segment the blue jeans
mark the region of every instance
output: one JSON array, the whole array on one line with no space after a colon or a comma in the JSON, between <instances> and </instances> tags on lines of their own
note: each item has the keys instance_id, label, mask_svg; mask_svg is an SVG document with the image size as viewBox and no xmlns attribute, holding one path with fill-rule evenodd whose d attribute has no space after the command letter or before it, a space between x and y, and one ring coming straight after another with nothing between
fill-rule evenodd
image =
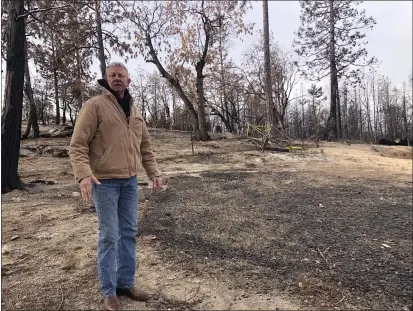
<instances>
[{"instance_id":1,"label":"blue jeans","mask_svg":"<svg viewBox=\"0 0 413 311\"><path fill-rule=\"evenodd\" d=\"M135 275L136 257L137 212L138 198L138 193L137 176L124 179L100 179L100 186L92 182L92 194L98 217L99 234L98 241L97 258L98 274L102 292L104 296L111 296L116 294L116 288L129 288L133 287Z\"/></svg>"}]
</instances>

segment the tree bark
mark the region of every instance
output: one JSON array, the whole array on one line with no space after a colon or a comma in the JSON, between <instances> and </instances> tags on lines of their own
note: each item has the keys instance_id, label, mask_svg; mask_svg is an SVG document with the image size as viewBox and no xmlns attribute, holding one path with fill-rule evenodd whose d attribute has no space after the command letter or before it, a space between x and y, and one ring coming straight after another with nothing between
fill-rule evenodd
<instances>
[{"instance_id":1,"label":"tree bark","mask_svg":"<svg viewBox=\"0 0 413 311\"><path fill-rule=\"evenodd\" d=\"M195 66L196 72L196 90L197 94L198 114L198 119L200 135L202 141L208 141L211 139L208 133L208 130L205 113L205 103L204 80L205 76L204 76L203 72L206 62L206 58L208 53L208 49L210 45L211 33L212 30L207 18L203 18L204 23L203 28L205 35L205 40L201 58L198 61Z\"/></svg>"},{"instance_id":2,"label":"tree bark","mask_svg":"<svg viewBox=\"0 0 413 311\"><path fill-rule=\"evenodd\" d=\"M343 139L342 129L341 112L340 93L340 91L338 87L338 82L337 80L336 94L336 98L337 116L337 138L339 139Z\"/></svg>"},{"instance_id":3,"label":"tree bark","mask_svg":"<svg viewBox=\"0 0 413 311\"><path fill-rule=\"evenodd\" d=\"M368 80L366 80L366 86L365 93L366 105L367 123L368 135L369 133L370 139L370 143L375 141L374 135L373 133L373 129L371 117L370 103L368 83Z\"/></svg>"},{"instance_id":4,"label":"tree bark","mask_svg":"<svg viewBox=\"0 0 413 311\"><path fill-rule=\"evenodd\" d=\"M229 132L233 132L233 129L229 121L229 114L228 109L227 94L226 89L225 76L223 60L223 56L222 35L222 28L223 26L221 22L219 30L219 45L220 67L220 73L221 77L220 90L221 91L220 98L220 104L221 108L225 115L220 114L220 117L223 121L226 127Z\"/></svg>"},{"instance_id":5,"label":"tree bark","mask_svg":"<svg viewBox=\"0 0 413 311\"><path fill-rule=\"evenodd\" d=\"M338 85L336 65L335 54L335 48L334 17L334 13L333 0L329 0L330 12L330 35L329 33L330 44L329 48L330 48L329 54L330 60L330 113L328 119L328 130L329 138L334 138L332 139L337 140L338 136L337 109L337 105L336 105L338 89Z\"/></svg>"},{"instance_id":6,"label":"tree bark","mask_svg":"<svg viewBox=\"0 0 413 311\"><path fill-rule=\"evenodd\" d=\"M33 137L36 138L40 137L39 125L38 124L37 112L34 100L33 91L31 84L31 79L29 70L27 53L26 52L25 63L25 86L24 91L28 100L30 107L29 114L29 118L26 130L24 134L22 135L22 139L26 139L29 135L31 130L31 127L33 127ZM26 42L26 50L27 48L27 40Z\"/></svg>"},{"instance_id":7,"label":"tree bark","mask_svg":"<svg viewBox=\"0 0 413 311\"><path fill-rule=\"evenodd\" d=\"M342 132L343 137L344 139L348 139L349 135L348 126L348 112L347 114L348 108L347 109L348 103L348 90L346 86L345 87L343 91L343 112L344 126Z\"/></svg>"},{"instance_id":8,"label":"tree bark","mask_svg":"<svg viewBox=\"0 0 413 311\"><path fill-rule=\"evenodd\" d=\"M359 128L359 140L362 141L363 137L363 128L362 111L362 107L361 94L360 87L359 89L358 95L359 97L359 123L360 121Z\"/></svg>"},{"instance_id":9,"label":"tree bark","mask_svg":"<svg viewBox=\"0 0 413 311\"><path fill-rule=\"evenodd\" d=\"M374 132L374 143L377 143L377 133L378 129L377 122L376 108L375 91L375 80L373 75L372 80L372 92L373 110L373 114Z\"/></svg>"},{"instance_id":10,"label":"tree bark","mask_svg":"<svg viewBox=\"0 0 413 311\"><path fill-rule=\"evenodd\" d=\"M402 104L403 113L402 111L403 120L403 131L404 133L403 138L407 139L407 143L409 147L410 145L410 139L409 137L407 115L406 99L405 88L403 91Z\"/></svg>"},{"instance_id":11,"label":"tree bark","mask_svg":"<svg viewBox=\"0 0 413 311\"><path fill-rule=\"evenodd\" d=\"M65 124L66 124L67 118L66 118L67 102L65 98L63 100L63 104L62 119L62 123Z\"/></svg>"},{"instance_id":12,"label":"tree bark","mask_svg":"<svg viewBox=\"0 0 413 311\"><path fill-rule=\"evenodd\" d=\"M306 102L304 98L303 89L303 85L301 85L301 101L300 99L301 105L301 115L302 121L301 125L302 131L302 135L301 137L303 140L306 139L306 128L305 115L305 111L304 106L305 108L305 102Z\"/></svg>"},{"instance_id":13,"label":"tree bark","mask_svg":"<svg viewBox=\"0 0 413 311\"><path fill-rule=\"evenodd\" d=\"M45 112L44 114L45 106L46 106L45 103L45 98L46 97L46 100L47 98L47 94L46 92L46 96L44 95L44 93L42 90L41 97L41 112L40 117L42 122L42 126L43 125L47 124L45 122Z\"/></svg>"},{"instance_id":14,"label":"tree bark","mask_svg":"<svg viewBox=\"0 0 413 311\"><path fill-rule=\"evenodd\" d=\"M269 37L269 28L268 5L268 0L263 0L263 23L264 45L264 62L265 84L265 94L266 104L267 120L267 124L276 126L275 121L272 116L272 95L271 72L270 50Z\"/></svg>"},{"instance_id":15,"label":"tree bark","mask_svg":"<svg viewBox=\"0 0 413 311\"><path fill-rule=\"evenodd\" d=\"M162 94L161 99L164 107L163 108L165 115L165 120L169 126L168 128L171 129L172 120L171 119L171 113L169 105L167 92L166 88L164 84L161 85L161 90Z\"/></svg>"},{"instance_id":16,"label":"tree bark","mask_svg":"<svg viewBox=\"0 0 413 311\"><path fill-rule=\"evenodd\" d=\"M207 126L205 114L205 110L204 89L204 80L203 69L205 64L204 60L200 60L197 64L196 67L197 77L196 82L197 96L198 102L198 117L199 127L201 138L202 141L206 141L210 140L210 135L209 137Z\"/></svg>"},{"instance_id":17,"label":"tree bark","mask_svg":"<svg viewBox=\"0 0 413 311\"><path fill-rule=\"evenodd\" d=\"M157 81L155 77L154 82L154 112L152 116L152 120L156 129L158 122L158 104L157 87Z\"/></svg>"},{"instance_id":18,"label":"tree bark","mask_svg":"<svg viewBox=\"0 0 413 311\"><path fill-rule=\"evenodd\" d=\"M45 111L48 106L47 104L48 102L48 83L46 82L45 92L42 91L42 124L45 125L48 120L48 113L49 112ZM44 98L43 96L44 93Z\"/></svg>"},{"instance_id":19,"label":"tree bark","mask_svg":"<svg viewBox=\"0 0 413 311\"><path fill-rule=\"evenodd\" d=\"M377 105L376 109L377 119L379 120L377 120L380 130L380 136L383 137L383 127L382 123L383 121L381 117L381 113L383 110L383 104L380 95L380 85L378 82L377 89Z\"/></svg>"},{"instance_id":20,"label":"tree bark","mask_svg":"<svg viewBox=\"0 0 413 311\"><path fill-rule=\"evenodd\" d=\"M55 38L53 32L52 35L52 44L53 64L53 74L54 80L55 100L55 105L56 109L55 113L56 119L55 124L58 125L60 124L60 109L59 100L58 81L58 77L57 66L56 57Z\"/></svg>"},{"instance_id":21,"label":"tree bark","mask_svg":"<svg viewBox=\"0 0 413 311\"><path fill-rule=\"evenodd\" d=\"M10 30L7 45L6 80L5 86L4 107L2 118L2 131L1 144L2 148L1 175L1 193L5 193L17 189L23 189L24 185L20 179L18 172L22 115L25 57L25 22L24 18L15 19L20 15L24 14L24 0L9 0L9 20Z\"/></svg>"},{"instance_id":22,"label":"tree bark","mask_svg":"<svg viewBox=\"0 0 413 311\"><path fill-rule=\"evenodd\" d=\"M103 41L102 28L102 24L100 12L101 10L100 3L101 5L101 0L95 0L95 9L96 19L97 31L98 51L98 56L100 63L100 68L102 76L102 78L105 78L105 74L106 66Z\"/></svg>"},{"instance_id":23,"label":"tree bark","mask_svg":"<svg viewBox=\"0 0 413 311\"><path fill-rule=\"evenodd\" d=\"M60 110L59 97L58 84L57 69L54 69L53 71L54 77L54 81L55 99L55 120L55 124L58 125L60 124Z\"/></svg>"},{"instance_id":24,"label":"tree bark","mask_svg":"<svg viewBox=\"0 0 413 311\"><path fill-rule=\"evenodd\" d=\"M176 101L175 92L172 88L171 90L172 100L172 115L171 130L173 129L177 129L175 127L177 121L176 120Z\"/></svg>"}]
</instances>

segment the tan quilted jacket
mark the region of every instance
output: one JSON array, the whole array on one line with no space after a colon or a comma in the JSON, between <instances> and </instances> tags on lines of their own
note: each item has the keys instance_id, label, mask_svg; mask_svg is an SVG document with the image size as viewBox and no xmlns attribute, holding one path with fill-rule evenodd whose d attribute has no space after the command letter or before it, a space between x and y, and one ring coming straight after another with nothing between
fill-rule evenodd
<instances>
[{"instance_id":1,"label":"tan quilted jacket","mask_svg":"<svg viewBox=\"0 0 413 311\"><path fill-rule=\"evenodd\" d=\"M157 163L152 149L147 126L136 104L131 104L130 116L128 120L117 101L115 95L109 93L94 97L83 105L76 122L69 149L70 160L73 167L75 178L77 182L93 174L99 179L126 178L135 176L142 165L150 179L160 176Z\"/></svg>"}]
</instances>

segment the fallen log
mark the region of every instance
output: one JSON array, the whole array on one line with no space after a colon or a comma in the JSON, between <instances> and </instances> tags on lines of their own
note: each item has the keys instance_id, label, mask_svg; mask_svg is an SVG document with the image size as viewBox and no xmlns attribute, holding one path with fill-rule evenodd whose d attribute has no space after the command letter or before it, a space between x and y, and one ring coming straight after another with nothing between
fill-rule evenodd
<instances>
[{"instance_id":1,"label":"fallen log","mask_svg":"<svg viewBox=\"0 0 413 311\"><path fill-rule=\"evenodd\" d=\"M266 150L269 151L286 152L290 152L290 148L283 148L269 145L271 144L271 143L268 137L263 140L251 137L248 137L249 140L254 144L262 151Z\"/></svg>"}]
</instances>

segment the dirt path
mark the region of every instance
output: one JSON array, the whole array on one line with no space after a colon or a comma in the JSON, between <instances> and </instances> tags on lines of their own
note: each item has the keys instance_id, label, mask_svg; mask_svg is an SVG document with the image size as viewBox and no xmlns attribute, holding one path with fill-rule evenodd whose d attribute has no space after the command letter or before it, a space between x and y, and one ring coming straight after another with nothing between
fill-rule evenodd
<instances>
[{"instance_id":1,"label":"dirt path","mask_svg":"<svg viewBox=\"0 0 413 311\"><path fill-rule=\"evenodd\" d=\"M227 139L195 144L195 155L191 155L190 136L177 132L157 131L152 134L161 169L169 179L170 188L163 192L153 195L149 189L143 189L148 199L139 205L138 266L137 282L154 294L148 304L121 299L124 310L181 309L277 309L290 310L316 308L362 309L401 309L411 302L409 294L412 289L412 213L412 169L411 148L359 145L327 144L303 154L260 153L242 139ZM37 184L26 191L16 191L2 196L2 306L6 309L103 309L96 274L97 218L77 195L68 158L34 156L21 158L21 177L26 182L38 179L54 181L51 185ZM43 144L66 146L68 139L24 140L24 148Z\"/></svg>"}]
</instances>

